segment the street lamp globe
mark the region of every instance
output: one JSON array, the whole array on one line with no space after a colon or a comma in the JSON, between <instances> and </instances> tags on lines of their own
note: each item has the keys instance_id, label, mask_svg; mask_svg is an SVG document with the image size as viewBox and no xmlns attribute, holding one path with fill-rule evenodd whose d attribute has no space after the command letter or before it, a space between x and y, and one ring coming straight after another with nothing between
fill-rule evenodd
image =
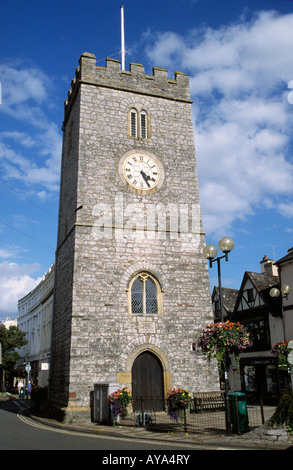
<instances>
[{"instance_id":1,"label":"street lamp globe","mask_svg":"<svg viewBox=\"0 0 293 470\"><path fill-rule=\"evenodd\" d=\"M283 295L287 296L290 292L291 290L289 285L284 285L281 287L281 291Z\"/></svg>"},{"instance_id":2,"label":"street lamp globe","mask_svg":"<svg viewBox=\"0 0 293 470\"><path fill-rule=\"evenodd\" d=\"M218 252L216 247L215 246L210 244L211 245L206 245L203 250L203 253L206 259L212 260L213 259L216 257Z\"/></svg>"},{"instance_id":3,"label":"street lamp globe","mask_svg":"<svg viewBox=\"0 0 293 470\"><path fill-rule=\"evenodd\" d=\"M228 237L225 237L221 238L218 244L219 247L222 252L227 253L231 252L232 251L234 247L234 243L232 239Z\"/></svg>"},{"instance_id":4,"label":"street lamp globe","mask_svg":"<svg viewBox=\"0 0 293 470\"><path fill-rule=\"evenodd\" d=\"M280 292L278 288L272 288L270 291L270 296L274 298L279 296L280 294Z\"/></svg>"}]
</instances>

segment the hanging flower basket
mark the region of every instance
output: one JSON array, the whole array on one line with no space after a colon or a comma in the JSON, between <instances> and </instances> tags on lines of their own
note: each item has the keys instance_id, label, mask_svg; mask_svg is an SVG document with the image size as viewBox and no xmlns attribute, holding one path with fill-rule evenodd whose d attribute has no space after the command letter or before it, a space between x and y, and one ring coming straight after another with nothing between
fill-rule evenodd
<instances>
[{"instance_id":1,"label":"hanging flower basket","mask_svg":"<svg viewBox=\"0 0 293 470\"><path fill-rule=\"evenodd\" d=\"M188 391L188 390L172 388L174 389L167 395L166 399L168 410L182 410L188 408L188 406L190 406L192 400Z\"/></svg>"},{"instance_id":2,"label":"hanging flower basket","mask_svg":"<svg viewBox=\"0 0 293 470\"><path fill-rule=\"evenodd\" d=\"M203 354L207 355L209 362L214 355L217 359L219 368L220 370L228 354L234 354L237 365L239 368L239 354L252 345L250 338L250 335L246 328L238 322L235 323L228 321L227 322L213 323L208 324L202 331L197 342L198 347L202 350Z\"/></svg>"},{"instance_id":3,"label":"hanging flower basket","mask_svg":"<svg viewBox=\"0 0 293 470\"><path fill-rule=\"evenodd\" d=\"M278 363L278 367L283 367L287 366L287 360L289 351L288 350L288 340L286 341L280 341L274 344L272 349L271 352L276 358Z\"/></svg>"},{"instance_id":4,"label":"hanging flower basket","mask_svg":"<svg viewBox=\"0 0 293 470\"><path fill-rule=\"evenodd\" d=\"M114 420L114 425L119 419L120 415L127 407L131 402L132 404L132 397L131 392L126 388L128 387L123 387L125 388L119 389L114 392L109 396L109 400L112 414L113 414Z\"/></svg>"},{"instance_id":5,"label":"hanging flower basket","mask_svg":"<svg viewBox=\"0 0 293 470\"><path fill-rule=\"evenodd\" d=\"M168 414L171 418L177 420L179 416L185 430L187 429L186 416L186 412L187 408L191 405L192 400L188 391L188 390L172 388L174 389L167 395L166 399Z\"/></svg>"}]
</instances>

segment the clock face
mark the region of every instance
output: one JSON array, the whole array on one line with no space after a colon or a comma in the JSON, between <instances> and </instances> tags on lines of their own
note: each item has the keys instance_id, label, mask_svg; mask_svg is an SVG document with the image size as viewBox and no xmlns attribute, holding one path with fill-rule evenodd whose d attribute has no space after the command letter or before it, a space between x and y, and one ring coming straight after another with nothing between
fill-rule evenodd
<instances>
[{"instance_id":1,"label":"clock face","mask_svg":"<svg viewBox=\"0 0 293 470\"><path fill-rule=\"evenodd\" d=\"M159 183L160 177L160 170L159 166L154 159L150 156L146 154L140 153L135 153L126 158L123 165L123 175L129 185L136 189L143 191L149 191L155 187Z\"/></svg>"}]
</instances>

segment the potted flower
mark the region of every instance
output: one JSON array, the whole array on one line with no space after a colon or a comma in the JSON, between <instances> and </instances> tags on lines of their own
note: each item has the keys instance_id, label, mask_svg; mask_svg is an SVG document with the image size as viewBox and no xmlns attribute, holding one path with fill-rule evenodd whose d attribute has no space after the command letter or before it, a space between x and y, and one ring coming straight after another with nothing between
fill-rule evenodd
<instances>
[{"instance_id":1,"label":"potted flower","mask_svg":"<svg viewBox=\"0 0 293 470\"><path fill-rule=\"evenodd\" d=\"M179 415L181 422L183 421L185 431L187 427L186 418L186 410L190 405L192 400L188 391L180 388L173 388L171 392L166 396L166 400L168 412L169 416L173 419L178 419Z\"/></svg>"},{"instance_id":2,"label":"potted flower","mask_svg":"<svg viewBox=\"0 0 293 470\"><path fill-rule=\"evenodd\" d=\"M126 387L122 388L115 391L109 397L110 406L112 414L114 419L113 420L114 424L119 422L120 420L120 415L122 414L123 410L127 410L126 409L131 402L132 404L132 397L131 393Z\"/></svg>"},{"instance_id":3,"label":"potted flower","mask_svg":"<svg viewBox=\"0 0 293 470\"><path fill-rule=\"evenodd\" d=\"M207 355L209 362L212 356L216 356L219 368L222 366L228 354L234 354L238 368L239 366L239 354L248 347L252 346L252 343L250 339L250 335L246 328L238 322L235 323L228 321L227 322L213 323L208 324L202 331L197 342L198 347L202 350L203 354Z\"/></svg>"},{"instance_id":4,"label":"potted flower","mask_svg":"<svg viewBox=\"0 0 293 470\"><path fill-rule=\"evenodd\" d=\"M276 358L278 363L278 367L282 367L287 366L288 348L288 340L286 341L280 341L274 344L272 349L271 352Z\"/></svg>"}]
</instances>

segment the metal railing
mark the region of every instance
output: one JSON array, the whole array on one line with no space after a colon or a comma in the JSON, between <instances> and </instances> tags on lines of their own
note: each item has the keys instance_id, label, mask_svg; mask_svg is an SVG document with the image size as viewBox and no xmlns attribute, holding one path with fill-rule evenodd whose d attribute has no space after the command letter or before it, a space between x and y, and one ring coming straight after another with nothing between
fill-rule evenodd
<instances>
[{"instance_id":1,"label":"metal railing","mask_svg":"<svg viewBox=\"0 0 293 470\"><path fill-rule=\"evenodd\" d=\"M163 432L178 432L182 431L203 434L203 433L222 434L226 432L226 423L225 408L220 408L208 409L201 412L192 404L185 412L179 412L175 417L170 417L164 400L155 398L149 399L140 398L134 401L133 406L134 412L128 412L120 421L120 425L139 426ZM269 420L275 412L275 406L264 406L261 401L257 404L251 404L247 403L246 411L247 415L247 426L244 432L260 426ZM232 433L237 434L242 433L241 422L244 418L238 413L237 400L234 403L233 428Z\"/></svg>"}]
</instances>

